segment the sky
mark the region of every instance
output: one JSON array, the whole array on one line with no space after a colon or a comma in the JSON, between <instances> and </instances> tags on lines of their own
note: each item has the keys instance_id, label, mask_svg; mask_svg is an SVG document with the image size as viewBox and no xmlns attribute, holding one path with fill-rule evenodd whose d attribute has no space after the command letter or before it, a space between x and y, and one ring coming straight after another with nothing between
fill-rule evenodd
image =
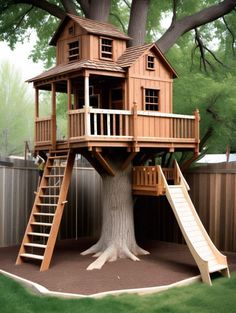
<instances>
[{"instance_id":1,"label":"sky","mask_svg":"<svg viewBox=\"0 0 236 313\"><path fill-rule=\"evenodd\" d=\"M29 55L31 50L34 43L34 39L32 37L29 43L27 40L24 44L18 43L17 43L14 51L11 50L8 46L6 42L4 42L0 41L0 65L4 60L8 61L16 67L21 73L24 81L37 75L43 72L43 66L42 62L35 64L30 58L29 60Z\"/></svg>"}]
</instances>

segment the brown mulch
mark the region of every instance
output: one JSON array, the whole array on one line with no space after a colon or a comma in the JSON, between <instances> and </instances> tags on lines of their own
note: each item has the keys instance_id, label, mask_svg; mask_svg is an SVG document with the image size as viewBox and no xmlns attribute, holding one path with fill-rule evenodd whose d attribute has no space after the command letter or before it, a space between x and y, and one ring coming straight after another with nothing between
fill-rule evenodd
<instances>
[{"instance_id":1,"label":"brown mulch","mask_svg":"<svg viewBox=\"0 0 236 313\"><path fill-rule=\"evenodd\" d=\"M146 243L141 246L150 252L150 255L142 256L140 262L134 262L128 259L120 259L115 262L105 264L101 270L86 271L86 267L94 260L91 256L81 256L80 253L91 245L91 241L85 240L66 240L58 243L55 249L51 265L49 270L44 272L39 272L39 265L34 263L26 263L16 266L15 263L19 247L14 247L0 248L0 269L40 284L52 291L82 294L87 295L106 291L161 286L171 284L187 278L199 275L199 271L186 245L155 241ZM231 253L227 254L231 272L236 270L236 254Z\"/></svg>"}]
</instances>

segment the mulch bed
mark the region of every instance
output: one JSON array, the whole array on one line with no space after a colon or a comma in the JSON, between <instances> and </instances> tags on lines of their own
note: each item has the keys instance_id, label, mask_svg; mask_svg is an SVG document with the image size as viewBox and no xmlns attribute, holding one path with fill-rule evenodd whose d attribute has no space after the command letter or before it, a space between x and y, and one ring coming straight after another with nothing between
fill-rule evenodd
<instances>
[{"instance_id":1,"label":"mulch bed","mask_svg":"<svg viewBox=\"0 0 236 313\"><path fill-rule=\"evenodd\" d=\"M86 267L94 260L91 256L81 256L79 253L88 248L92 244L91 240L84 239L79 241L72 240L60 241L56 246L49 271L39 272L39 265L31 262L16 266L15 263L19 247L14 247L0 248L0 269L40 284L52 291L81 294L86 295L102 292L115 290L162 286L177 282L184 279L199 275L199 271L186 245L155 241L145 243L140 246L149 251L151 255L142 256L140 262L135 262L128 259L120 259L115 262L105 264L101 270L86 271ZM230 272L236 270L236 254L232 253L227 253L230 268Z\"/></svg>"}]
</instances>

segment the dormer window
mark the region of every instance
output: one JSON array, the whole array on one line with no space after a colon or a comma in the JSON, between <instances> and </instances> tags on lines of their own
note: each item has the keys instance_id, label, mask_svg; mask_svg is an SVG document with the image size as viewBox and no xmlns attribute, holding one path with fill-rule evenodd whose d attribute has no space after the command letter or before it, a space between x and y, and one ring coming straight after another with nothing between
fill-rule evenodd
<instances>
[{"instance_id":1,"label":"dormer window","mask_svg":"<svg viewBox=\"0 0 236 313\"><path fill-rule=\"evenodd\" d=\"M148 55L147 56L147 61L146 59L147 63L147 69L152 70L156 69L155 68L154 60L154 56Z\"/></svg>"},{"instance_id":2,"label":"dormer window","mask_svg":"<svg viewBox=\"0 0 236 313\"><path fill-rule=\"evenodd\" d=\"M68 61L71 62L75 61L79 59L79 41L77 40L69 43L68 44Z\"/></svg>"},{"instance_id":3,"label":"dormer window","mask_svg":"<svg viewBox=\"0 0 236 313\"><path fill-rule=\"evenodd\" d=\"M100 41L100 58L111 59L112 59L112 43L113 41L111 39L107 38L101 38Z\"/></svg>"}]
</instances>

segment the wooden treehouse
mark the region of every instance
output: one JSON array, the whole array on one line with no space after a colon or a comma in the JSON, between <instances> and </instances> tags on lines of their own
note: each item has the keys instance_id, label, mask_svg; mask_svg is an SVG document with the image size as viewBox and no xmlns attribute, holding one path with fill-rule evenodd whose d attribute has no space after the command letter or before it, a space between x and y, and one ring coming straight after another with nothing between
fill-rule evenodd
<instances>
[{"instance_id":1,"label":"wooden treehouse","mask_svg":"<svg viewBox=\"0 0 236 313\"><path fill-rule=\"evenodd\" d=\"M177 77L176 72L155 44L149 44L127 48L129 37L110 24L97 22L68 14L59 26L50 43L56 47L56 66L30 80L34 84L35 92L35 150L49 152L43 178L36 198L17 260L17 265L29 258L41 260L41 270L45 270L49 267L67 195L75 154L80 152L100 173L105 172L115 176L114 170L102 152L117 149L124 149L127 153L127 158L122 166L127 167L139 153L165 151L169 152L189 150L198 155L199 143L199 114L196 110L193 116L187 115L173 114L172 99L173 79ZM183 233L205 281L210 283L209 273L219 269L228 275L228 269L225 257L217 254L205 236L205 230L199 223L196 213L185 191L187 185L177 165L175 169L163 170L159 167L133 167L133 193L139 195L167 195ZM67 95L66 107L67 133L62 139L57 133L57 96L60 92ZM195 247L195 238L185 228L182 216L176 208L177 203L181 203L186 212L191 215L190 220L197 236L203 241L202 249ZM51 92L51 115L44 117L40 116L40 92L45 90ZM169 178L175 185L175 192L171 193L168 183ZM204 249L205 256L201 254Z\"/></svg>"}]
</instances>

